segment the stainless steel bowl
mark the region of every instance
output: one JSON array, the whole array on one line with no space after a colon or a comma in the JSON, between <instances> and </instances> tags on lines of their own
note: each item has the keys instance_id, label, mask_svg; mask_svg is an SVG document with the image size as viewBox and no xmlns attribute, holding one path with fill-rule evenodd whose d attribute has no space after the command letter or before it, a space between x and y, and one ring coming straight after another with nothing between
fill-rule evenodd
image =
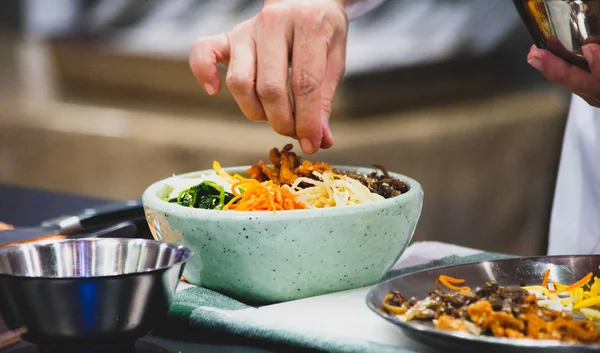
<instances>
[{"instance_id":1,"label":"stainless steel bowl","mask_svg":"<svg viewBox=\"0 0 600 353\"><path fill-rule=\"evenodd\" d=\"M513 0L518 11L537 47L546 49L565 60L588 70L588 66L582 54L582 47L587 44L592 43L600 44L600 0Z\"/></svg>"},{"instance_id":2,"label":"stainless steel bowl","mask_svg":"<svg viewBox=\"0 0 600 353\"><path fill-rule=\"evenodd\" d=\"M9 329L24 327L29 331L22 337L27 341L38 344L89 346L131 343L155 329L165 319L185 263L192 255L192 251L184 246L151 240L135 239L109 239L89 238L38 244L26 244L0 248L0 313Z\"/></svg>"}]
</instances>

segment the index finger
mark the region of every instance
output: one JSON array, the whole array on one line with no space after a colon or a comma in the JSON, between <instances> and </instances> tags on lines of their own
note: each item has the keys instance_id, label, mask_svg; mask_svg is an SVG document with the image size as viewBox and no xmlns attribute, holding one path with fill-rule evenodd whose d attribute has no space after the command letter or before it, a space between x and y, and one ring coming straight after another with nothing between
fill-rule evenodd
<instances>
[{"instance_id":1,"label":"index finger","mask_svg":"<svg viewBox=\"0 0 600 353\"><path fill-rule=\"evenodd\" d=\"M192 71L198 83L203 86L207 93L211 95L217 93L221 88L221 80L218 74L217 63L228 65L230 56L230 48L228 35L224 33L218 35L201 38L194 43L190 51L189 64Z\"/></svg>"},{"instance_id":2,"label":"index finger","mask_svg":"<svg viewBox=\"0 0 600 353\"><path fill-rule=\"evenodd\" d=\"M321 145L323 136L323 127L321 115L321 108L322 94L321 85L325 76L327 61L327 42L319 36L311 35L311 31L301 27L295 29L292 59L292 69L291 86L294 97L296 134L300 142L302 150L306 153L311 154L317 151Z\"/></svg>"}]
</instances>

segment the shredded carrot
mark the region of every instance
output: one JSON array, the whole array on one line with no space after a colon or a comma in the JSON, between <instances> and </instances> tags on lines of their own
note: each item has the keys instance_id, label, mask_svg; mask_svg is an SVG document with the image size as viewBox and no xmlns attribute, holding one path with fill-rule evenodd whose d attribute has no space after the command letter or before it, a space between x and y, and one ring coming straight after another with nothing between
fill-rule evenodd
<instances>
[{"instance_id":1,"label":"shredded carrot","mask_svg":"<svg viewBox=\"0 0 600 353\"><path fill-rule=\"evenodd\" d=\"M593 275L593 273L591 272L584 277L583 278L564 289L564 291L569 291L576 288L580 287L589 282Z\"/></svg>"},{"instance_id":2,"label":"shredded carrot","mask_svg":"<svg viewBox=\"0 0 600 353\"><path fill-rule=\"evenodd\" d=\"M439 277L443 277L448 283L461 284L465 282L465 280L463 279L458 279L448 276L443 275Z\"/></svg>"},{"instance_id":3,"label":"shredded carrot","mask_svg":"<svg viewBox=\"0 0 600 353\"><path fill-rule=\"evenodd\" d=\"M254 179L247 179L238 182L232 185L232 192L234 196L238 196L241 194L237 191L238 187L239 187L245 184L249 184L258 183L258 181Z\"/></svg>"},{"instance_id":4,"label":"shredded carrot","mask_svg":"<svg viewBox=\"0 0 600 353\"><path fill-rule=\"evenodd\" d=\"M548 289L547 284L548 286L548 282L550 271L550 269L547 269L544 275L542 283L542 287Z\"/></svg>"},{"instance_id":5,"label":"shredded carrot","mask_svg":"<svg viewBox=\"0 0 600 353\"><path fill-rule=\"evenodd\" d=\"M547 269L543 279L542 286L543 287L547 289L550 293L555 294L563 292L567 292L577 288L583 286L590 281L593 275L592 271L589 273L581 279L570 285L560 290L560 291L556 289L548 289L548 280L550 272L550 269Z\"/></svg>"},{"instance_id":6,"label":"shredded carrot","mask_svg":"<svg viewBox=\"0 0 600 353\"><path fill-rule=\"evenodd\" d=\"M407 312L407 308L405 307L399 307L392 305L388 304L389 301L394 298L394 294L388 294L384 299L383 305L385 309L392 313L399 315L405 314Z\"/></svg>"},{"instance_id":7,"label":"shredded carrot","mask_svg":"<svg viewBox=\"0 0 600 353\"><path fill-rule=\"evenodd\" d=\"M465 282L465 280L463 279L458 279L451 277L443 275L440 275L438 279L439 283L440 282L450 289L459 291L464 292L470 291L472 289L471 288L467 286L460 287L453 285L456 284L461 284Z\"/></svg>"},{"instance_id":8,"label":"shredded carrot","mask_svg":"<svg viewBox=\"0 0 600 353\"><path fill-rule=\"evenodd\" d=\"M305 208L303 204L295 201L295 197L291 189L285 186L277 185L270 180L261 183L254 179L249 179L238 182L233 185L232 190L234 197L228 204L224 206L223 210L250 211L269 211L288 210L301 209ZM244 190L241 194L237 190L238 187L242 187Z\"/></svg>"}]
</instances>

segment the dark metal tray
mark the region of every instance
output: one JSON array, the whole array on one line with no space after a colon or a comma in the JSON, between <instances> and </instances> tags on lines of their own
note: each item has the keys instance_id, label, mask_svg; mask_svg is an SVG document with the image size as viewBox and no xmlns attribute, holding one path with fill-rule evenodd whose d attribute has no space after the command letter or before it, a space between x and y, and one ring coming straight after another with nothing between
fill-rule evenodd
<instances>
[{"instance_id":1,"label":"dark metal tray","mask_svg":"<svg viewBox=\"0 0 600 353\"><path fill-rule=\"evenodd\" d=\"M431 325L414 322L403 322L379 309L385 296L393 290L399 290L404 296L424 298L434 289L436 279L441 275L464 279L466 284L473 287L485 285L486 282L507 286L540 285L547 269L551 269L550 280L562 283L574 283L590 272L597 273L600 265L600 255L581 255L577 256L560 256L530 257L490 261L442 267L406 274L381 283L372 289L367 296L367 305L378 315L396 326L412 339L428 346L450 352L484 352L489 353L532 352L600 352L600 345L567 344L556 341L498 338L437 330Z\"/></svg>"}]
</instances>

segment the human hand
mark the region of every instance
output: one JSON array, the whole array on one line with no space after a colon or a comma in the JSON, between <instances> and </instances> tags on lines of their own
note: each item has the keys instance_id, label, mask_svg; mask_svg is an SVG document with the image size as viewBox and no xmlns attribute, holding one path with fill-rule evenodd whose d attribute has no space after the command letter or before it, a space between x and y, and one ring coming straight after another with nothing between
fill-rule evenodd
<instances>
[{"instance_id":1,"label":"human hand","mask_svg":"<svg viewBox=\"0 0 600 353\"><path fill-rule=\"evenodd\" d=\"M592 106L596 107L600 107L600 45L596 44L586 44L582 49L585 58L590 68L589 72L577 66L570 64L549 52L538 48L534 45L531 49L527 59L529 64L539 71L550 81L566 88L583 99Z\"/></svg>"},{"instance_id":2,"label":"human hand","mask_svg":"<svg viewBox=\"0 0 600 353\"><path fill-rule=\"evenodd\" d=\"M298 139L303 152L311 154L334 144L329 124L332 103L337 85L345 70L346 45L348 21L342 0L265 0L264 6L258 15L236 26L229 32L213 36L201 38L194 43L189 58L191 69L199 84L203 86L210 96L219 92L222 84L217 71L217 63L228 65L226 84L243 113L248 119L256 121L268 121L277 133ZM290 65L292 70L290 81L293 101L289 97L287 85Z\"/></svg>"}]
</instances>

